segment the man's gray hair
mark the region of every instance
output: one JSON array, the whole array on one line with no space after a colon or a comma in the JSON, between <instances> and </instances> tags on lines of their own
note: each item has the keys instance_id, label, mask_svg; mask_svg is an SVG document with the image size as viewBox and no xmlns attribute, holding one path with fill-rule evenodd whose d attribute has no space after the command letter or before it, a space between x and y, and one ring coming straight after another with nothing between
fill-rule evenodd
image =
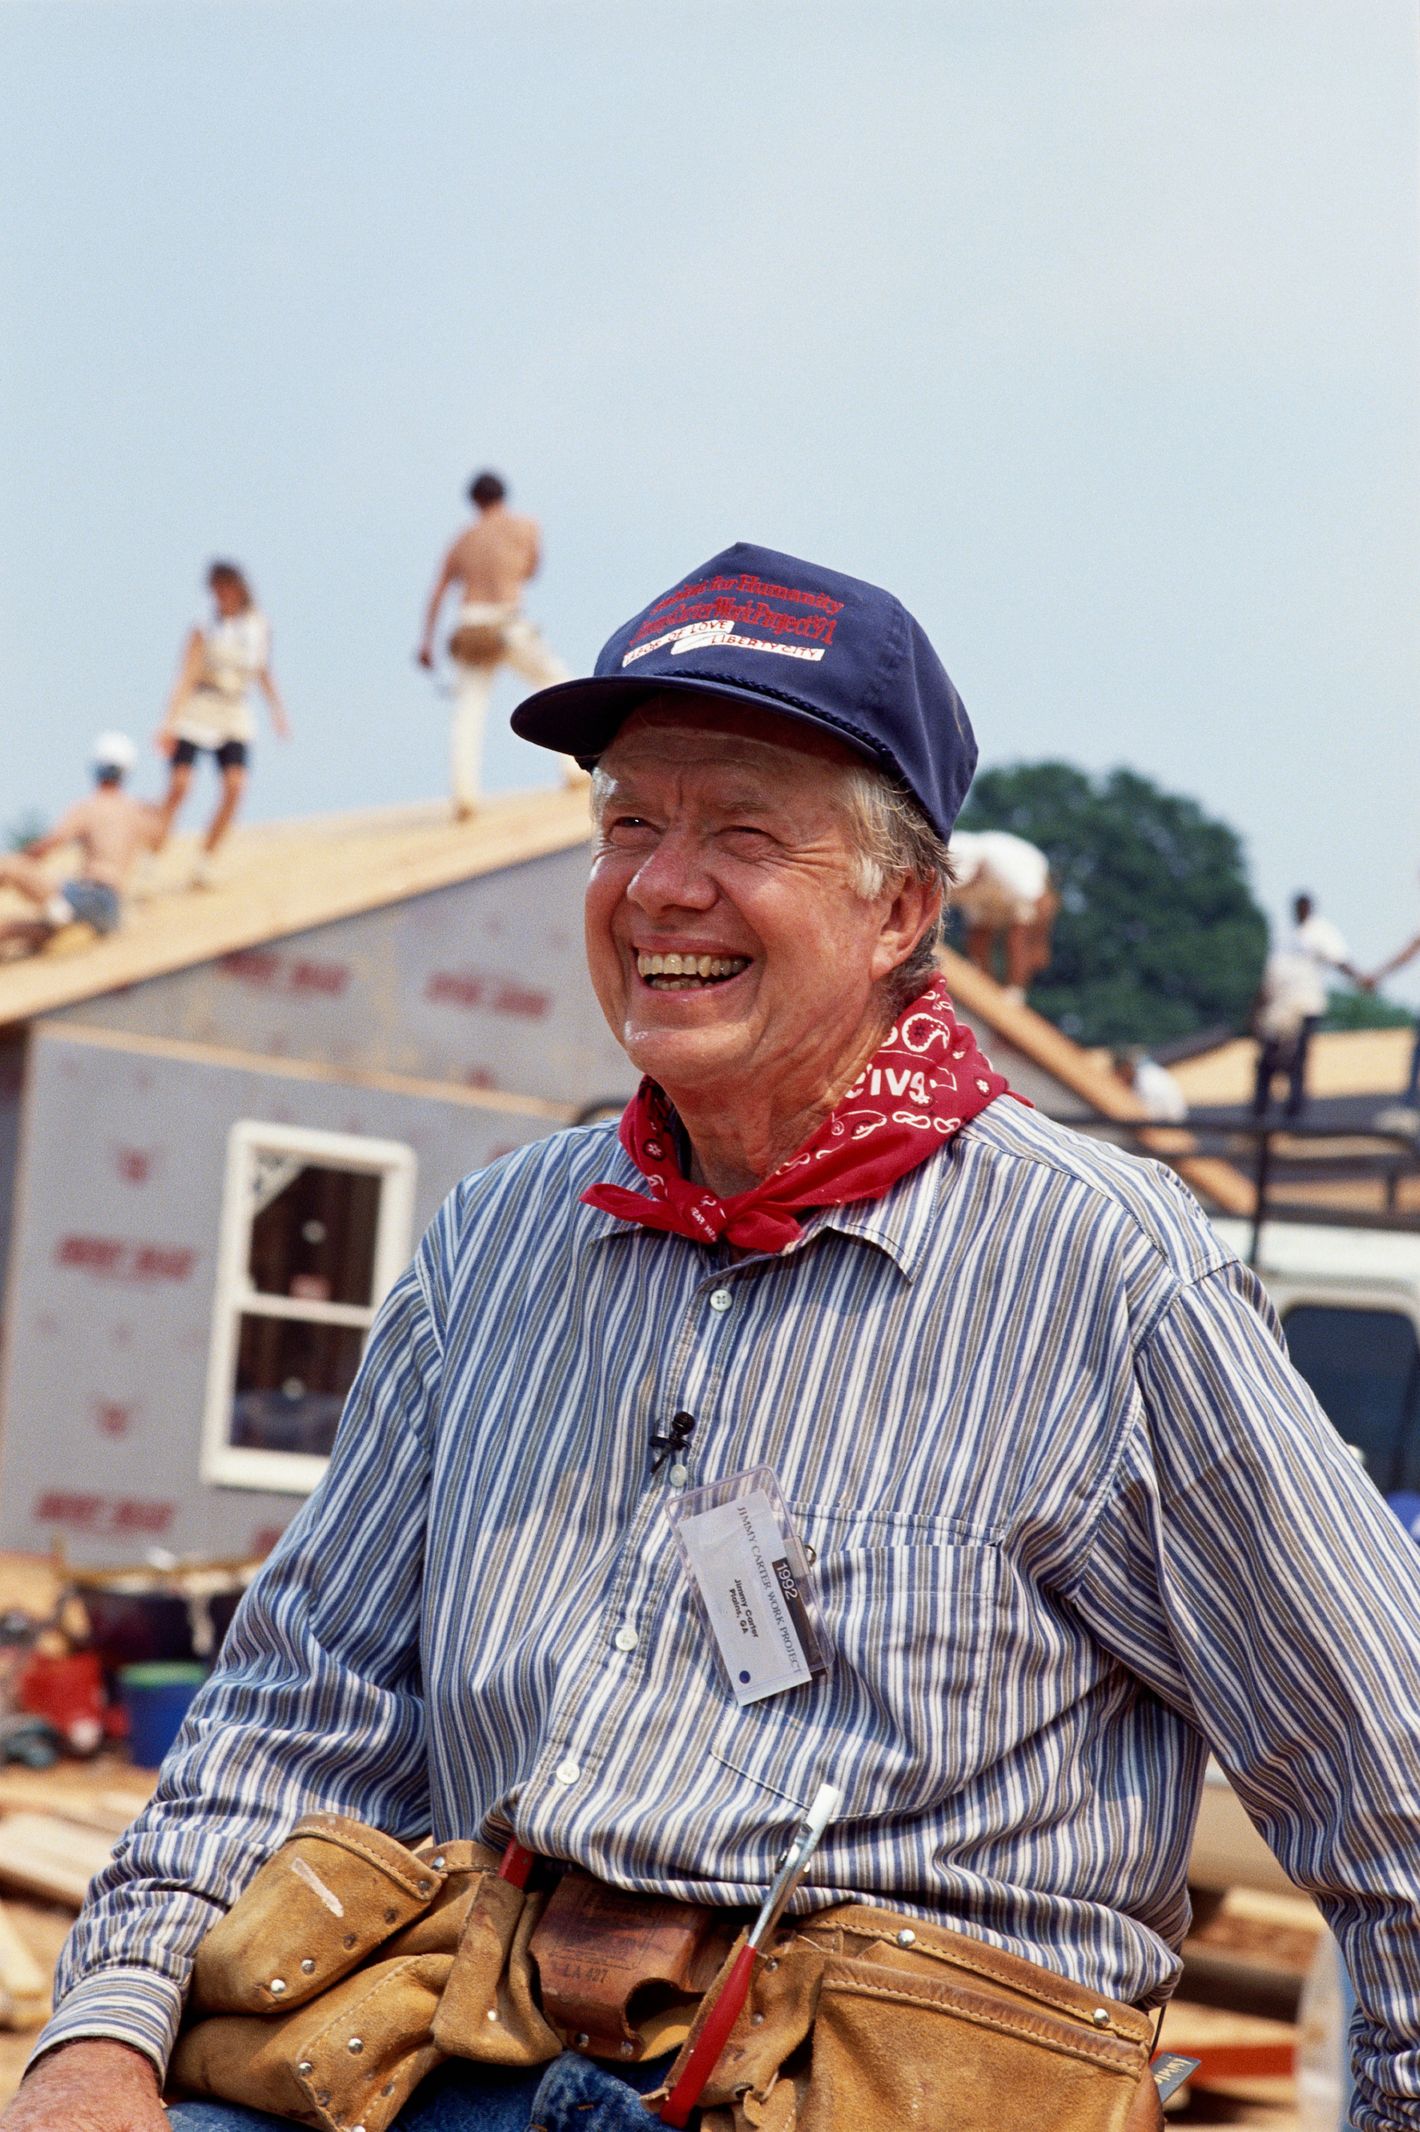
<instances>
[{"instance_id":1,"label":"man's gray hair","mask_svg":"<svg viewBox=\"0 0 1420 2132\"><path fill-rule=\"evenodd\" d=\"M929 925L907 958L885 980L886 1001L894 1017L929 984L936 972L936 951L944 933L948 902L954 876L948 845L924 815L907 787L882 769L867 764L844 767L845 798L857 860L855 888L862 897L871 900L904 876L938 887L942 899L936 921Z\"/></svg>"}]
</instances>

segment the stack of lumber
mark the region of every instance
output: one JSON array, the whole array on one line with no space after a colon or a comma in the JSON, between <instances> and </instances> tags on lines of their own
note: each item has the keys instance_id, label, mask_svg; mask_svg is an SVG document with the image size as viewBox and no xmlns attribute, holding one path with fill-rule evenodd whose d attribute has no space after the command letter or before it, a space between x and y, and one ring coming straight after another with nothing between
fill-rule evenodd
<instances>
[{"instance_id":1,"label":"stack of lumber","mask_svg":"<svg viewBox=\"0 0 1420 2132\"><path fill-rule=\"evenodd\" d=\"M37 2027L46 2016L50 2001L48 1975L8 1911L0 1906L0 2026L22 2031Z\"/></svg>"},{"instance_id":2,"label":"stack of lumber","mask_svg":"<svg viewBox=\"0 0 1420 2132\"><path fill-rule=\"evenodd\" d=\"M147 1802L153 1779L108 1754L90 1763L62 1763L47 1771L0 1765L0 2100L14 2088L32 2042L32 2032L48 2015L53 1965L89 1881L107 1860L115 1839ZM63 1565L44 1558L0 1553L0 1608L18 1608L42 1620L54 1616L67 1582Z\"/></svg>"},{"instance_id":3,"label":"stack of lumber","mask_svg":"<svg viewBox=\"0 0 1420 2132\"><path fill-rule=\"evenodd\" d=\"M0 2028L25 2034L39 2026L49 2013L52 1964L91 1879L107 1863L114 1841L146 1803L152 1781L110 1756L89 1764L64 1764L43 1772L0 1767ZM29 2042L18 2051L0 2040L0 2097L17 2078Z\"/></svg>"}]
</instances>

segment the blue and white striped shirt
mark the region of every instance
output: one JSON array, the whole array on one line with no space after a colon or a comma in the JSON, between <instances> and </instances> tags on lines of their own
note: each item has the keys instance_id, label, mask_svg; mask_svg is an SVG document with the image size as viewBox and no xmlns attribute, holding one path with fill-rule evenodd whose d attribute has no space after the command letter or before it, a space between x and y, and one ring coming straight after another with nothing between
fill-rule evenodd
<instances>
[{"instance_id":1,"label":"blue and white striped shirt","mask_svg":"<svg viewBox=\"0 0 1420 2132\"><path fill-rule=\"evenodd\" d=\"M1420 2123L1420 1562L1289 1364L1265 1299L1176 1178L1001 1100L880 1200L817 1213L782 1256L745 1256L630 1226L577 1201L592 1180L639 1181L608 1126L567 1133L517 1151L456 1191L385 1305L348 1406L331 1469L255 1584L149 1808L98 1880L63 1958L60 2008L41 2046L83 2033L115 2035L164 2057L198 1938L305 1809L335 1808L413 1840L512 1828L525 1844L628 1887L739 1905L758 1899L799 1801L830 1775L846 1796L799 1907L857 1897L940 1918L1128 2001L1159 2001L1177 1978L1186 1863L1208 1740L1293 1878L1315 1891L1342 1938L1366 2011L1361 2132ZM805 1542L833 1658L827 1677L738 1710L683 1580L664 1514L668 1492L763 1463L774 1467ZM684 1456L652 1476L647 1440L683 1409L696 1423Z\"/></svg>"}]
</instances>

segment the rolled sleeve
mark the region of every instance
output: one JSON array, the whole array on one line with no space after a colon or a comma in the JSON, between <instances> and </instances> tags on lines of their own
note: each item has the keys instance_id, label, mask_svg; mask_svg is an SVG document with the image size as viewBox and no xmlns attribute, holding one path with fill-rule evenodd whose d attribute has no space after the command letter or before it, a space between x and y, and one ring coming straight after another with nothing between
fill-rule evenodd
<instances>
[{"instance_id":1,"label":"rolled sleeve","mask_svg":"<svg viewBox=\"0 0 1420 2132\"><path fill-rule=\"evenodd\" d=\"M197 1696L150 1804L119 1841L110 1864L96 1877L58 1964L55 2015L39 2038L36 2055L80 2036L103 2036L130 2043L166 2068L199 1942L304 1812L338 1811L404 1836L422 1835L429 1823L425 1715L418 1653L430 1436L443 1356L436 1321L437 1226L380 1311L346 1407L329 1470L245 1595L216 1670Z\"/></svg>"},{"instance_id":2,"label":"rolled sleeve","mask_svg":"<svg viewBox=\"0 0 1420 2132\"><path fill-rule=\"evenodd\" d=\"M1074 1600L1099 1636L1151 1689L1199 1726L1286 1872L1316 1898L1341 1942L1362 2010L1354 2037L1358 2132L1420 2131L1420 1705L1420 1556L1288 1362L1277 1324L1252 1275L1233 1264L1181 1290L1142 1345L1137 1360L1138 1399L1131 1434Z\"/></svg>"}]
</instances>

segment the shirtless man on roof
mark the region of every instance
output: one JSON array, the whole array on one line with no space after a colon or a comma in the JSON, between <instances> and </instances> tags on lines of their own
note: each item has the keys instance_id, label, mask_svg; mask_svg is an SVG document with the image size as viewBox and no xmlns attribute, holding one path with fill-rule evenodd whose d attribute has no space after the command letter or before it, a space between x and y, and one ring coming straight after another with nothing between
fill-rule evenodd
<instances>
[{"instance_id":1,"label":"shirtless man on roof","mask_svg":"<svg viewBox=\"0 0 1420 2132\"><path fill-rule=\"evenodd\" d=\"M448 549L429 601L417 660L426 669L435 665L435 637L440 609L449 590L457 586L462 596L456 626L448 646L454 669L454 710L451 733L451 775L456 817L473 816L479 803L483 728L497 670L505 662L539 688L567 679L568 669L548 648L534 624L521 613L522 588L535 574L541 561L541 535L536 520L508 509L505 484L497 474L484 470L472 482L468 493L478 515ZM571 781L581 781L581 775L569 761L565 766Z\"/></svg>"},{"instance_id":2,"label":"shirtless man on roof","mask_svg":"<svg viewBox=\"0 0 1420 2132\"><path fill-rule=\"evenodd\" d=\"M159 843L163 826L158 808L132 799L122 788L124 776L133 768L136 751L127 736L109 731L96 740L91 757L97 789L66 812L52 831L32 842L22 854L0 859L0 885L10 888L33 907L33 914L0 925L0 954L41 949L55 933L71 923L87 924L98 936L114 931L120 922L123 896L138 857ZM57 887L40 862L67 845L77 845L82 855L79 873Z\"/></svg>"},{"instance_id":3,"label":"shirtless man on roof","mask_svg":"<svg viewBox=\"0 0 1420 2132\"><path fill-rule=\"evenodd\" d=\"M1013 998L1023 1001L1030 982L1049 965L1052 927L1060 906L1045 853L1026 840L1007 831L953 831L951 853L957 886L953 901L965 922L967 958L989 975L996 975L997 949L1002 947L1005 986Z\"/></svg>"}]
</instances>

